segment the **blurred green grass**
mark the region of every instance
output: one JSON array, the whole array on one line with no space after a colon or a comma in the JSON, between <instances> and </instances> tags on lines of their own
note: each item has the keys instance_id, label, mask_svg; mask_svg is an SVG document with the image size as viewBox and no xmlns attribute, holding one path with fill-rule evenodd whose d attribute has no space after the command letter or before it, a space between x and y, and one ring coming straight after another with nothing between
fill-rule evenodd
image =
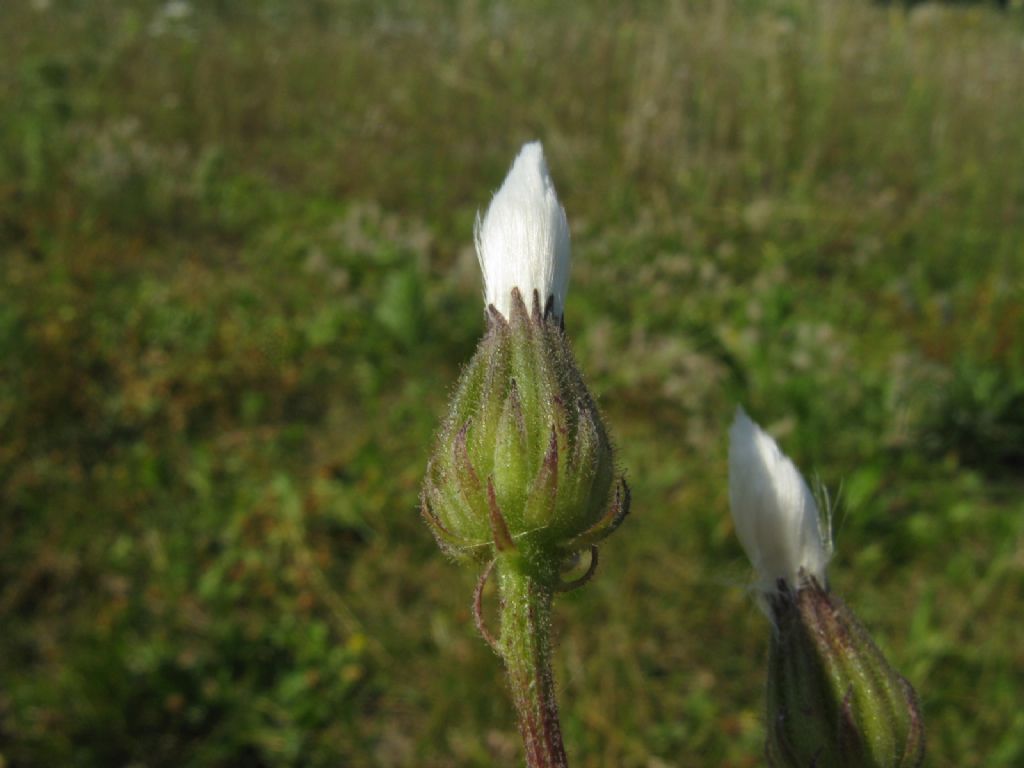
<instances>
[{"instance_id":1,"label":"blurred green grass","mask_svg":"<svg viewBox=\"0 0 1024 768\"><path fill-rule=\"evenodd\" d=\"M1024 13L981 6L898 9L850 1L772 0L722 3L348 2L85 3L37 0L0 6L0 575L0 766L431 766L516 764L519 746L497 659L475 635L468 609L474 575L443 561L417 514L418 481L448 394L483 325L471 225L523 141L541 138L573 229L575 260L566 319L582 369L603 407L634 490L634 514L606 546L596 581L556 604L557 666L568 750L575 766L759 766L767 627L744 589L750 575L726 514L725 426L741 401L803 468L839 495L833 582L923 697L932 766L1018 766L1024 763L1024 659L1018 621L1024 590L1024 284Z\"/></svg>"}]
</instances>

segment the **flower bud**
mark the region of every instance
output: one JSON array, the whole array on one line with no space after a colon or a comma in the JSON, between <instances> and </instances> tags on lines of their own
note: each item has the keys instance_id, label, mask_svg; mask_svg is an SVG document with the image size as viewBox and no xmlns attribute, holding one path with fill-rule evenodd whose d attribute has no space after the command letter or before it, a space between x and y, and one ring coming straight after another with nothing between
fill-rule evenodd
<instances>
[{"instance_id":1,"label":"flower bud","mask_svg":"<svg viewBox=\"0 0 1024 768\"><path fill-rule=\"evenodd\" d=\"M584 384L565 335L562 312L568 276L569 246L567 225L545 165L540 144L526 144L482 222L478 222L477 247L485 282L487 328L475 354L463 372L446 419L440 430L424 483L421 510L442 549L455 556L487 561L500 552L518 551L525 568L544 581L554 582L562 564L612 531L628 512L628 488L616 474L612 447L595 404Z\"/></svg>"},{"instance_id":2,"label":"flower bud","mask_svg":"<svg viewBox=\"0 0 1024 768\"><path fill-rule=\"evenodd\" d=\"M770 600L775 629L771 644L767 690L769 721L766 751L770 765L782 768L805 768L809 766L844 768L910 768L921 765L924 755L924 725L913 688L888 663L863 626L841 600L832 596L813 580L796 593L781 591Z\"/></svg>"},{"instance_id":3,"label":"flower bud","mask_svg":"<svg viewBox=\"0 0 1024 768\"><path fill-rule=\"evenodd\" d=\"M907 768L921 764L924 752L923 724L913 689L889 664L852 612L826 589L826 569L832 545L822 533L818 508L803 477L774 441L739 408L730 432L730 505L739 539L757 570L761 603L774 624L768 671L768 734L766 750L770 765L782 768Z\"/></svg>"}]
</instances>

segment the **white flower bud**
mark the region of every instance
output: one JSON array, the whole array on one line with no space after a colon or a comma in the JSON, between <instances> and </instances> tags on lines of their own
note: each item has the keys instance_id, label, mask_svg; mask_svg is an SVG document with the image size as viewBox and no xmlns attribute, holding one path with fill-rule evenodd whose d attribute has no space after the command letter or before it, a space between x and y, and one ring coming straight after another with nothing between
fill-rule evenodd
<instances>
[{"instance_id":1,"label":"white flower bud","mask_svg":"<svg viewBox=\"0 0 1024 768\"><path fill-rule=\"evenodd\" d=\"M801 586L801 575L815 578L821 586L825 587L825 569L830 556L830 548L822 534L818 508L807 484L790 459L783 454L774 440L749 418L742 408L738 407L730 432L729 465L730 506L738 538L755 568L759 579L758 588L767 594L776 593L778 579L783 579L794 592Z\"/></svg>"},{"instance_id":2,"label":"white flower bud","mask_svg":"<svg viewBox=\"0 0 1024 768\"><path fill-rule=\"evenodd\" d=\"M484 280L485 304L494 306L506 319L510 316L512 288L518 288L529 309L536 290L543 310L550 298L554 317L562 318L569 277L570 251L569 231L565 212L560 204L547 168L540 142L532 142L523 146L502 186L495 194L485 216L476 221L476 248Z\"/></svg>"}]
</instances>

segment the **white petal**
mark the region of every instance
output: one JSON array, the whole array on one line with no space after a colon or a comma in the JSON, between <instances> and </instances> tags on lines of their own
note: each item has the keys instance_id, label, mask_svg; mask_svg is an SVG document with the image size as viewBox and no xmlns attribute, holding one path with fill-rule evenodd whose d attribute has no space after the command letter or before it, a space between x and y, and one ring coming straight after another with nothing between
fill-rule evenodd
<instances>
[{"instance_id":1,"label":"white petal","mask_svg":"<svg viewBox=\"0 0 1024 768\"><path fill-rule=\"evenodd\" d=\"M477 253L484 279L485 303L492 305L507 318L510 312L512 288L519 288L529 310L534 290L538 291L542 308L551 297L555 316L562 317L569 276L570 250L569 231L565 212L560 204L547 168L540 142L532 142L523 146L502 186L495 194L484 218L477 217L476 232Z\"/></svg>"},{"instance_id":2,"label":"white petal","mask_svg":"<svg viewBox=\"0 0 1024 768\"><path fill-rule=\"evenodd\" d=\"M784 579L793 590L799 587L801 570L825 586L825 570L829 557L829 547L822 536L819 512L809 488L792 461L782 453L775 441L768 435L738 407L730 432L729 467L730 506L737 534L758 574L760 588L765 592L775 592L778 579Z\"/></svg>"}]
</instances>

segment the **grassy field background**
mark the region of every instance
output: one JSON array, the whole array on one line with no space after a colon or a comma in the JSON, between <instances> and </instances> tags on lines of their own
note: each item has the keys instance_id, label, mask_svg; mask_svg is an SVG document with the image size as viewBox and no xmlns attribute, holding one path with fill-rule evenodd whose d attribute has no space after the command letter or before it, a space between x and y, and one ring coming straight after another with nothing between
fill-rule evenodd
<instances>
[{"instance_id":1,"label":"grassy field background","mask_svg":"<svg viewBox=\"0 0 1024 768\"><path fill-rule=\"evenodd\" d=\"M933 766L1024 766L1024 303L1024 12L981 6L895 8L850 1L564 3L475 1L2 2L0 20L0 766L514 766L519 742L497 658L476 635L468 608L476 574L444 561L417 513L418 484L449 392L484 327L471 227L523 141L541 138L574 234L574 265L565 319L580 365L602 406L633 489L634 514L604 546L596 580L556 603L557 669L566 742L574 766L761 766L763 683L769 628L746 589L751 575L727 516L726 428L739 401L836 500L833 584L921 693Z\"/></svg>"}]
</instances>

